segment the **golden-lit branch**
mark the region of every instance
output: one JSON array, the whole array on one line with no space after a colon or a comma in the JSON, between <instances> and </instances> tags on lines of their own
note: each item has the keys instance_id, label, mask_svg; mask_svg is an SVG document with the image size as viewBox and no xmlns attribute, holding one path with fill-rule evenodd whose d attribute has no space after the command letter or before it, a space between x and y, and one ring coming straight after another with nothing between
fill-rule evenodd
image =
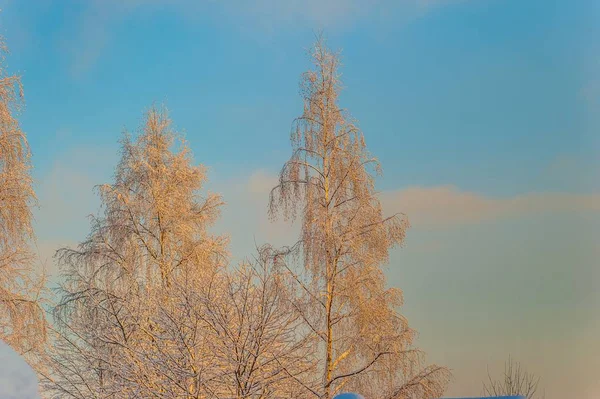
<instances>
[{"instance_id":1,"label":"golden-lit branch","mask_svg":"<svg viewBox=\"0 0 600 399\"><path fill-rule=\"evenodd\" d=\"M307 390L300 384L313 369L310 346L297 332L303 323L290 302L294 286L279 259L280 253L267 246L260 248L255 259L232 270L226 270L226 238L209 234L208 228L216 220L222 202L219 196L200 197L198 193L205 179L203 167L192 166L188 149L183 144L177 153L173 151L176 136L164 111L152 109L148 114L143 130L135 141L125 135L122 153L113 184L99 186L104 213L92 220L92 232L77 250L64 249L57 252L65 280L54 316L56 328L52 330L53 348L48 351L49 371L41 373L46 396L54 398L72 397L77 398L264 398L298 397Z\"/></svg>"},{"instance_id":2,"label":"golden-lit branch","mask_svg":"<svg viewBox=\"0 0 600 399\"><path fill-rule=\"evenodd\" d=\"M31 248L34 240L31 208L36 202L31 175L30 153L25 134L21 129L16 117L23 94L20 78L16 76L8 76L5 70L4 55L7 50L0 38L0 338L13 347L18 353L25 355L30 364L42 348L46 337L46 327L44 313L41 304L45 281L43 273L36 273L33 266L35 258Z\"/></svg>"},{"instance_id":3,"label":"golden-lit branch","mask_svg":"<svg viewBox=\"0 0 600 399\"><path fill-rule=\"evenodd\" d=\"M331 52L319 38L311 53L315 68L303 75L300 87L305 106L302 116L294 120L291 138L293 148L291 157L281 169L278 185L271 191L269 205L270 217L275 218L279 213L286 218L300 218L302 229L299 244L302 255L301 265L296 270L289 264L287 269L300 289L294 307L307 327L304 332L320 347L315 359L318 376L307 385L322 398L329 399L343 387L363 393L366 397L383 398L398 392L415 398L434 393L442 394L449 372L444 368L433 367L431 375L424 375L418 351L410 350L414 334L396 310L402 301L400 290L386 288L384 275L381 266L387 262L389 249L403 243L408 223L401 213L385 218L374 189L374 175L381 172L376 159L369 155L362 132L347 112L338 106L338 98L341 87L338 55ZM416 377L419 386L410 384Z\"/></svg>"},{"instance_id":4,"label":"golden-lit branch","mask_svg":"<svg viewBox=\"0 0 600 399\"><path fill-rule=\"evenodd\" d=\"M167 392L195 392L210 379L201 375L211 362L211 356L204 341L207 333L197 317L190 298L193 294L203 294L225 264L227 238L210 234L206 229L217 219L222 201L218 195L201 196L200 191L205 180L205 168L192 165L191 155L185 143L171 127L171 121L163 109L151 108L135 141L126 133L122 141L122 156L116 170L114 183L100 186L99 191L104 213L91 219L91 231L87 239L76 249L60 249L57 254L63 278L60 301L54 311L55 327L52 331L53 345L48 354L51 370L42 375L47 394L58 398L67 393L73 397L165 397Z\"/></svg>"}]
</instances>

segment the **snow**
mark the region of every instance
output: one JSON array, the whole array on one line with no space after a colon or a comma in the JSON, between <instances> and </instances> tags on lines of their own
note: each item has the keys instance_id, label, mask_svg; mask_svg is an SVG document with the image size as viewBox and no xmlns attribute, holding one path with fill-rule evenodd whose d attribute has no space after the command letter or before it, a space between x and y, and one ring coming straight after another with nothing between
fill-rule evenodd
<instances>
[{"instance_id":1,"label":"snow","mask_svg":"<svg viewBox=\"0 0 600 399\"><path fill-rule=\"evenodd\" d=\"M34 372L27 364L21 356L20 356L6 344L0 340L0 398L5 399L40 399L41 397L38 391L38 383L37 378Z\"/></svg>"}]
</instances>

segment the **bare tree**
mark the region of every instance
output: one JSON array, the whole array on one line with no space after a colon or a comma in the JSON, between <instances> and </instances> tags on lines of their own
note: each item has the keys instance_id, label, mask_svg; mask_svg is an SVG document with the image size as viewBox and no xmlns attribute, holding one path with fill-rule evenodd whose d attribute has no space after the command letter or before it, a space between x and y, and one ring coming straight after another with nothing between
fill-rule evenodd
<instances>
[{"instance_id":1,"label":"bare tree","mask_svg":"<svg viewBox=\"0 0 600 399\"><path fill-rule=\"evenodd\" d=\"M41 349L46 337L45 317L41 304L45 281L43 274L35 271L33 265L35 257L31 249L34 239L31 208L36 202L30 171L30 153L25 134L20 128L16 115L19 110L23 93L19 77L6 75L4 57L7 51L0 37L0 337L31 362L34 355Z\"/></svg>"},{"instance_id":2,"label":"bare tree","mask_svg":"<svg viewBox=\"0 0 600 399\"><path fill-rule=\"evenodd\" d=\"M318 360L319 376L305 384L313 396L328 399L343 389L353 389L375 398L416 398L438 396L444 391L449 372L443 367L422 365L422 353L412 347L414 333L397 310L402 301L401 290L387 288L381 266L388 261L388 249L403 242L409 222L400 214L384 217L374 189L374 173L381 172L377 160L368 154L362 133L346 111L337 105L341 87L338 55L331 52L320 38L311 51L315 69L303 74L301 91L304 101L304 112L294 123L291 136L293 150L291 158L282 168L277 186L272 190L269 203L271 217L281 214L286 218L295 218L299 210L302 226L301 239L297 248L301 250L301 266L295 268L291 262L286 263L289 271L300 288L301 294L295 300L295 308L305 322L307 333L320 349Z\"/></svg>"},{"instance_id":3,"label":"bare tree","mask_svg":"<svg viewBox=\"0 0 600 399\"><path fill-rule=\"evenodd\" d=\"M515 362L510 356L505 364L504 373L502 377L498 379L493 379L488 370L488 382L483 384L483 394L490 396L509 396L518 395L523 396L527 399L532 399L538 397L538 387L540 378L522 369L520 362ZM546 395L542 394L542 398Z\"/></svg>"}]
</instances>

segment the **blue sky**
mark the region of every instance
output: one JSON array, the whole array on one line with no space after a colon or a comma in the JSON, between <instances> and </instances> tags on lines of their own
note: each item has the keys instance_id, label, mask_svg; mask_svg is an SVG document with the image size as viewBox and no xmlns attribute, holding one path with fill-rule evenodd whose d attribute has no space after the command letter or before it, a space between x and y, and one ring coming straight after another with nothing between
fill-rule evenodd
<instances>
[{"instance_id":1,"label":"blue sky","mask_svg":"<svg viewBox=\"0 0 600 399\"><path fill-rule=\"evenodd\" d=\"M371 152L381 160L385 175L377 181L385 210L406 212L412 224L405 247L392 253L388 274L390 283L404 289L407 315L421 335L419 342L433 360L451 366L456 376L447 396L478 396L487 365L498 372L509 353L542 377L549 399L573 395L580 398L599 397L600 387L592 370L600 368L598 269L600 225L600 79L600 4L594 1L488 0L352 0L164 1L160 0L20 1L0 0L0 31L10 48L8 70L22 75L26 104L20 119L30 141L40 208L35 211L39 253L53 272L50 256L58 246L80 242L88 230L86 215L97 210L98 202L91 187L110 180L117 158L118 140L124 128L135 131L145 110L154 102L164 103L189 142L196 160L210 167L209 189L222 193L228 205L216 230L231 233L234 260L249 254L256 240L284 244L293 239L295 229L282 223L269 224L266 218L266 194L280 166L290 154L289 133L292 119L302 111L297 82L309 65L306 51L321 28L333 48L342 50L344 90L340 101L359 121Z\"/></svg>"}]
</instances>

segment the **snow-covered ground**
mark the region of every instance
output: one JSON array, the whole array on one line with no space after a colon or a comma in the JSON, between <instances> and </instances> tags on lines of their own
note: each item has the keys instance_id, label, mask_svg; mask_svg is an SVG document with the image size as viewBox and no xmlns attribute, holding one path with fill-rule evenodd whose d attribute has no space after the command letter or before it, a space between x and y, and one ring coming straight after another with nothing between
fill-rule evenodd
<instances>
[{"instance_id":1,"label":"snow-covered ground","mask_svg":"<svg viewBox=\"0 0 600 399\"><path fill-rule=\"evenodd\" d=\"M41 398L38 392L38 382L34 372L20 356L0 339L0 399L39 399Z\"/></svg>"}]
</instances>

